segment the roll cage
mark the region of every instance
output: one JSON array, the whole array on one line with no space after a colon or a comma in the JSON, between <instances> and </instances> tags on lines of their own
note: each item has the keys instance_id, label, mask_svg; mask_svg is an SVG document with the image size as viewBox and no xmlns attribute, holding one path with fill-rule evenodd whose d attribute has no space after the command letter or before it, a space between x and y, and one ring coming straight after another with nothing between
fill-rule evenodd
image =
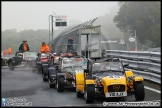
<instances>
[{"instance_id":1,"label":"roll cage","mask_svg":"<svg viewBox=\"0 0 162 108\"><path fill-rule=\"evenodd\" d=\"M93 73L92 68L93 68L93 64L97 63L110 62L118 62L122 64L123 71L125 72L125 71L124 67L128 66L130 64L124 64L124 66L120 59L119 57L115 56L108 56L104 58L102 58L98 61L94 61L90 59L86 59L88 60L87 65L87 69L83 70L86 71L84 72L90 75Z\"/></svg>"}]
</instances>

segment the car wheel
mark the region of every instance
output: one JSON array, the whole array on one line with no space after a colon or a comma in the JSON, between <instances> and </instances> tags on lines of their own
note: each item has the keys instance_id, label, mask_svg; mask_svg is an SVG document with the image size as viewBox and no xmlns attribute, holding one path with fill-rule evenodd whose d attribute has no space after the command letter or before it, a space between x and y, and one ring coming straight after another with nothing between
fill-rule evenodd
<instances>
[{"instance_id":1,"label":"car wheel","mask_svg":"<svg viewBox=\"0 0 162 108\"><path fill-rule=\"evenodd\" d=\"M9 62L9 66L8 64L10 70L14 70L15 68L13 66L12 62Z\"/></svg>"},{"instance_id":2,"label":"car wheel","mask_svg":"<svg viewBox=\"0 0 162 108\"><path fill-rule=\"evenodd\" d=\"M94 101L95 88L94 85L86 85L85 88L86 86L85 91L85 95L86 103L93 103Z\"/></svg>"},{"instance_id":3,"label":"car wheel","mask_svg":"<svg viewBox=\"0 0 162 108\"><path fill-rule=\"evenodd\" d=\"M60 92L64 92L64 78L62 77L58 77L57 80L57 91Z\"/></svg>"},{"instance_id":4,"label":"car wheel","mask_svg":"<svg viewBox=\"0 0 162 108\"><path fill-rule=\"evenodd\" d=\"M50 77L48 75L48 81L50 89L51 88L55 88L55 85L51 84Z\"/></svg>"},{"instance_id":5,"label":"car wheel","mask_svg":"<svg viewBox=\"0 0 162 108\"><path fill-rule=\"evenodd\" d=\"M43 81L47 81L46 80L44 73L42 73L42 77Z\"/></svg>"},{"instance_id":6,"label":"car wheel","mask_svg":"<svg viewBox=\"0 0 162 108\"><path fill-rule=\"evenodd\" d=\"M145 91L144 87L143 82L135 82L134 85L134 91L135 99L138 101L143 101L145 97Z\"/></svg>"},{"instance_id":7,"label":"car wheel","mask_svg":"<svg viewBox=\"0 0 162 108\"><path fill-rule=\"evenodd\" d=\"M41 72L42 68L41 70L41 65L38 64L37 71L38 73L42 73Z\"/></svg>"}]
</instances>

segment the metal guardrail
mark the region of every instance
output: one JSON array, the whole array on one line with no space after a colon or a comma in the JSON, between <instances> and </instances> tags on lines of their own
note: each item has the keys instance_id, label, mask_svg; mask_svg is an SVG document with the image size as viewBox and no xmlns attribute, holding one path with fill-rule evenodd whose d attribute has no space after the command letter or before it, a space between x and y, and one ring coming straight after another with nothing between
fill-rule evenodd
<instances>
[{"instance_id":1,"label":"metal guardrail","mask_svg":"<svg viewBox=\"0 0 162 108\"><path fill-rule=\"evenodd\" d=\"M148 48L148 51L152 51L161 52L161 47L157 48Z\"/></svg>"},{"instance_id":2,"label":"metal guardrail","mask_svg":"<svg viewBox=\"0 0 162 108\"><path fill-rule=\"evenodd\" d=\"M128 51L112 50L105 50L104 55L105 56L109 55L116 56L120 57L122 62L123 62L123 64L129 63L128 64L130 65L126 68L124 69L128 70L132 70L135 75L139 75L143 77L144 79L155 82L159 84L161 84L161 52L144 52L132 51Z\"/></svg>"}]
</instances>

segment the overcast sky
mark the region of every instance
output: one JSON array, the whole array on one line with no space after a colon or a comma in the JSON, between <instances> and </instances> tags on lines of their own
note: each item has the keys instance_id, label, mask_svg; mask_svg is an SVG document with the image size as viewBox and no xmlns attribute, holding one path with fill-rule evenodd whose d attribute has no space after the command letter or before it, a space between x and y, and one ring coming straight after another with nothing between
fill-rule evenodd
<instances>
[{"instance_id":1,"label":"overcast sky","mask_svg":"<svg viewBox=\"0 0 162 108\"><path fill-rule=\"evenodd\" d=\"M49 15L52 15L54 11L56 15L67 15L67 21L74 20L72 19L78 20L84 22L88 21L94 18L98 17L107 13L109 13L109 9L114 6L117 5L118 2L117 1L113 2L114 1L106 2L87 2L83 1L77 2L39 2L26 2L11 2L5 1L7 2L2 1L4 2L1 2L1 7L2 13L1 17L2 17L1 21L2 31L6 30L7 29L11 29L16 28L17 30L18 31L26 29L31 29L35 30L42 29L49 29ZM55 29L57 29L56 26Z\"/></svg>"}]
</instances>

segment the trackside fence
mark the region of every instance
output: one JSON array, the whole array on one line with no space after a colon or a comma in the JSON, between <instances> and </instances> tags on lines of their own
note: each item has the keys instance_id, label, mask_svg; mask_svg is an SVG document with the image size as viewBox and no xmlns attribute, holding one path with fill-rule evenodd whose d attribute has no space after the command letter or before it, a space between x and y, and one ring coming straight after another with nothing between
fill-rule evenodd
<instances>
[{"instance_id":1,"label":"trackside fence","mask_svg":"<svg viewBox=\"0 0 162 108\"><path fill-rule=\"evenodd\" d=\"M120 58L123 64L127 64L128 62L129 66L126 68L124 69L128 70L132 70L135 75L139 75L143 77L145 79L156 83L161 84L161 52L144 52L132 51L128 51L112 50L105 50L104 55L105 56L109 55L121 57Z\"/></svg>"}]
</instances>

